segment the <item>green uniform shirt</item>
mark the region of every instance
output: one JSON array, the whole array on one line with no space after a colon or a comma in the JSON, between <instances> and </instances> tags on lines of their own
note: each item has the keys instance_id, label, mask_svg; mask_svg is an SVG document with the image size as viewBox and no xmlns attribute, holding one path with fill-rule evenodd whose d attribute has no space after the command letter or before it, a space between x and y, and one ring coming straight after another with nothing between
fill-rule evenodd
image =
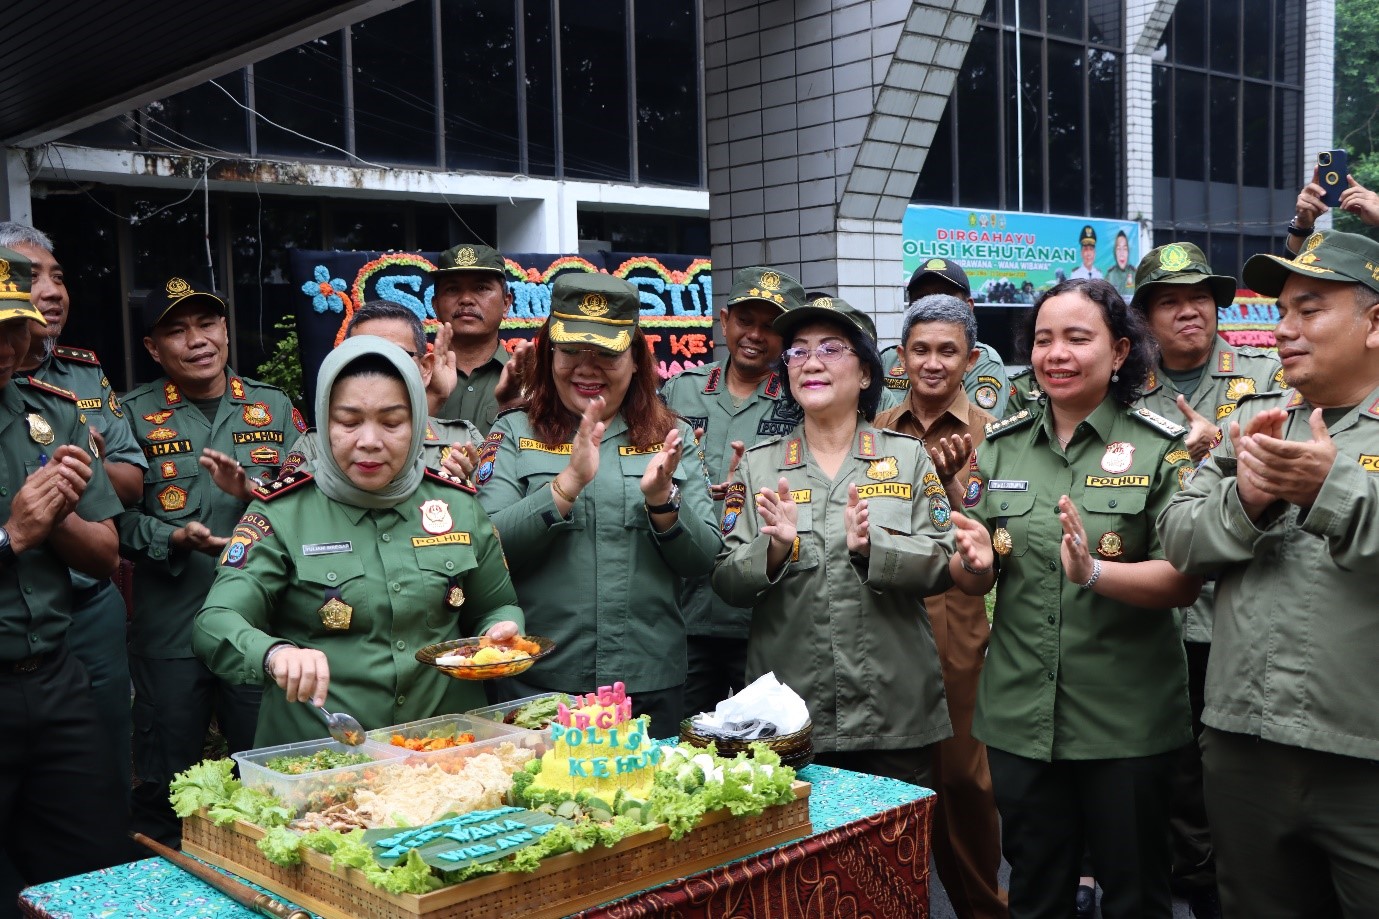
<instances>
[{"instance_id":1,"label":"green uniform shirt","mask_svg":"<svg viewBox=\"0 0 1379 919\"><path fill-rule=\"evenodd\" d=\"M215 558L203 552L173 552L168 542L175 531L193 521L204 523L215 536L228 537L245 508L245 503L221 491L198 463L203 448L210 447L237 458L250 478L273 479L284 461L285 443L306 428L287 396L274 386L239 377L227 369L227 386L213 425L167 376L129 392L122 408L148 463L142 503L122 513L119 524L122 554L134 561L134 613L130 629L130 653L154 659L192 657L191 625L215 574Z\"/></svg>"},{"instance_id":2,"label":"green uniform shirt","mask_svg":"<svg viewBox=\"0 0 1379 919\"><path fill-rule=\"evenodd\" d=\"M951 587L947 566L955 545L946 497L920 440L860 424L854 452L831 480L816 464L803 438L803 428L751 449L741 468L741 483L724 501L725 546L714 569L713 588L730 603L753 606L746 675L748 682L770 670L809 704L815 749L825 751L903 749L924 746L951 736L939 658L922 597ZM762 487L774 487L786 477L797 504L798 558L789 558L773 580L766 571L770 536L761 534L754 498ZM869 557L853 559L847 549L844 519L849 484L855 484L868 503L872 546Z\"/></svg>"},{"instance_id":3,"label":"green uniform shirt","mask_svg":"<svg viewBox=\"0 0 1379 919\"><path fill-rule=\"evenodd\" d=\"M104 437L105 451L102 460L129 464L147 470L148 464L125 419L123 410L95 353L84 349L59 346L33 370L33 377L76 394L78 408L86 417L89 426L94 428ZM75 588L84 589L96 585L100 581L74 569L71 574Z\"/></svg>"},{"instance_id":4,"label":"green uniform shirt","mask_svg":"<svg viewBox=\"0 0 1379 919\"><path fill-rule=\"evenodd\" d=\"M726 382L727 362L714 362L686 370L663 383L661 394L668 406L682 416L694 428L705 431L700 443L701 456L713 484L726 480L732 454L731 443L739 440L749 448L765 439L788 433L800 422L802 415L797 405L783 397L781 381L774 371L738 406ZM750 608L733 607L716 596L706 576L686 580L682 599L687 635L747 638L751 616Z\"/></svg>"},{"instance_id":5,"label":"green uniform shirt","mask_svg":"<svg viewBox=\"0 0 1379 919\"><path fill-rule=\"evenodd\" d=\"M449 455L452 445L456 443L471 443L478 447L484 438L473 424L464 420L445 420L432 417L428 421L422 444L424 462L426 466L438 470ZM293 442L286 459L281 474L285 475L299 470L310 471L320 451L319 434L316 428L310 428Z\"/></svg>"},{"instance_id":6,"label":"green uniform shirt","mask_svg":"<svg viewBox=\"0 0 1379 919\"><path fill-rule=\"evenodd\" d=\"M549 483L569 464L571 444L543 444L534 433L525 412L513 411L501 415L484 445L476 478L480 485L479 498L500 532L530 633L556 640L557 650L524 674L523 679L542 687L579 692L621 680L632 694L676 687L685 681L687 666L684 622L679 606L680 579L709 573L721 543L701 465L684 458L674 474L683 498L676 525L661 535L653 530L638 483L661 445L641 449L629 445L626 422L620 414L610 420L601 442L598 475L576 498L569 518L559 517ZM682 423L679 430L687 445L694 443L693 432Z\"/></svg>"},{"instance_id":7,"label":"green uniform shirt","mask_svg":"<svg viewBox=\"0 0 1379 919\"><path fill-rule=\"evenodd\" d=\"M415 659L415 652L430 644L480 634L503 619L524 625L494 528L469 490L430 472L412 497L393 508L366 509L333 501L317 488L309 474L295 472L260 490L237 526L194 627L196 654L221 677L232 683L270 683L261 666L268 648L282 641L324 652L330 669L329 708L348 711L368 730L468 710L487 704L481 684L454 679ZM264 694L254 743L259 747L327 736L321 719L271 685ZM450 526L443 534L423 522L422 504L443 503ZM350 608L348 622L327 624L322 608L335 596ZM449 603L454 586L463 592L458 608Z\"/></svg>"},{"instance_id":8,"label":"green uniform shirt","mask_svg":"<svg viewBox=\"0 0 1379 919\"><path fill-rule=\"evenodd\" d=\"M1026 367L1013 373L1009 377L1009 383L1007 390L1006 417L1017 413L1022 409L1029 408L1038 403L1042 394L1032 368Z\"/></svg>"},{"instance_id":9,"label":"green uniform shirt","mask_svg":"<svg viewBox=\"0 0 1379 919\"><path fill-rule=\"evenodd\" d=\"M510 354L500 340L492 358L469 374L459 371L456 387L446 401L441 412L442 417L450 419L461 419L469 421L486 437L498 416L499 408L495 392L503 367L510 359Z\"/></svg>"},{"instance_id":10,"label":"green uniform shirt","mask_svg":"<svg viewBox=\"0 0 1379 919\"><path fill-rule=\"evenodd\" d=\"M1375 649L1379 647L1379 617L1375 613L1375 574L1379 551L1379 389L1328 428L1338 456L1311 508L1277 504L1255 523L1246 516L1237 495L1235 458L1228 438L1160 517L1159 526L1168 559L1185 572L1216 576L1214 639L1207 675L1204 722L1217 729L1255 736L1271 742L1379 761L1379 684L1374 679ZM1288 408L1283 437L1302 443L1313 439L1308 420L1313 409L1296 390L1245 399L1232 417L1243 425L1266 408Z\"/></svg>"},{"instance_id":11,"label":"green uniform shirt","mask_svg":"<svg viewBox=\"0 0 1379 919\"><path fill-rule=\"evenodd\" d=\"M1105 272L1104 279L1109 283L1120 293L1127 303L1131 300L1134 294L1135 284L1136 266L1130 265L1123 269L1115 264Z\"/></svg>"},{"instance_id":12,"label":"green uniform shirt","mask_svg":"<svg viewBox=\"0 0 1379 919\"><path fill-rule=\"evenodd\" d=\"M38 470L61 444L73 444L89 452L88 417L75 407L76 397L34 380L23 386L9 384L0 389L0 519L9 521L12 501L28 476ZM12 662L60 648L70 624L72 585L67 566L46 542L21 553L13 564L0 568L0 662ZM94 462L93 475L76 506L76 513L85 520L98 521L117 517L122 507L100 462ZM48 445L38 442L53 437Z\"/></svg>"},{"instance_id":13,"label":"green uniform shirt","mask_svg":"<svg viewBox=\"0 0 1379 919\"><path fill-rule=\"evenodd\" d=\"M1218 335L1197 388L1186 400L1192 408L1224 429L1229 423L1238 402L1243 396L1284 388L1281 365L1273 352L1252 348L1235 348ZM1212 640L1213 583L1208 580L1193 607L1181 608L1185 640L1204 643ZM1167 418L1181 419L1182 415L1175 402L1180 392L1161 368L1151 373L1139 404Z\"/></svg>"},{"instance_id":14,"label":"green uniform shirt","mask_svg":"<svg viewBox=\"0 0 1379 919\"><path fill-rule=\"evenodd\" d=\"M1181 438L1184 428L1143 409L1125 409L1108 398L1076 429L1065 455L1056 445L1052 416L1040 402L986 429L986 440L978 449L979 491L969 512L1000 541L1000 529L1009 534L1011 553L1000 557L993 631L979 689L973 734L988 745L1024 757L1043 761L1137 757L1175 749L1191 740L1185 658L1173 610L1133 607L1079 588L1067 579L1058 553L1062 535L1056 502L1066 494L1079 510L1093 557L1125 563L1164 558L1154 521L1193 470Z\"/></svg>"},{"instance_id":15,"label":"green uniform shirt","mask_svg":"<svg viewBox=\"0 0 1379 919\"><path fill-rule=\"evenodd\" d=\"M964 387L970 399L984 410L999 418L1005 416L1009 385L1002 358L994 348L978 341L976 347L981 353L975 366L964 375ZM890 346L881 353L885 383L880 408L884 410L902 404L908 396L910 385L903 363L903 356L898 346Z\"/></svg>"}]
</instances>

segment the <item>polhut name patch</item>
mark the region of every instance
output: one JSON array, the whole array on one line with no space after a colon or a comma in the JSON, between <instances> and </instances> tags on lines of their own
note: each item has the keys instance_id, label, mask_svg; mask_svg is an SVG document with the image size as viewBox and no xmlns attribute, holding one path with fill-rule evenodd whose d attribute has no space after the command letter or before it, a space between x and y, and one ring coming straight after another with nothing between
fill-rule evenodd
<instances>
[{"instance_id":1,"label":"polhut name patch","mask_svg":"<svg viewBox=\"0 0 1379 919\"><path fill-rule=\"evenodd\" d=\"M411 542L414 547L424 547L451 544L471 545L471 535L467 532L452 532L434 536L422 537L412 537Z\"/></svg>"},{"instance_id":2,"label":"polhut name patch","mask_svg":"<svg viewBox=\"0 0 1379 919\"><path fill-rule=\"evenodd\" d=\"M887 482L857 486L858 499L866 499L880 497L892 497L907 500L912 500L912 485L908 483Z\"/></svg>"}]
</instances>

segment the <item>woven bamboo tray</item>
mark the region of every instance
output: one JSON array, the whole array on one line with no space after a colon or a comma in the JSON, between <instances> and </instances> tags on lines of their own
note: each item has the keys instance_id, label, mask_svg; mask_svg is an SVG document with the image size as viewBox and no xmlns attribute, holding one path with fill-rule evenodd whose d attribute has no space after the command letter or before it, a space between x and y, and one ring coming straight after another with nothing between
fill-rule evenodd
<instances>
[{"instance_id":1,"label":"woven bamboo tray","mask_svg":"<svg viewBox=\"0 0 1379 919\"><path fill-rule=\"evenodd\" d=\"M327 919L494 919L520 916L526 919L556 919L679 877L683 877L812 833L808 808L809 783L794 782L794 801L769 808L758 816L735 818L725 809L706 814L692 833L678 841L671 841L666 826L627 838L612 848L597 846L583 853L568 853L544 860L538 870L530 874L504 873L484 876L423 895L391 895L369 884L356 869L332 870L329 856L303 850L303 864L285 868L269 862L254 845L265 831L254 825L237 821L233 826L217 827L199 813L183 822L183 850L251 881Z\"/></svg>"}]
</instances>

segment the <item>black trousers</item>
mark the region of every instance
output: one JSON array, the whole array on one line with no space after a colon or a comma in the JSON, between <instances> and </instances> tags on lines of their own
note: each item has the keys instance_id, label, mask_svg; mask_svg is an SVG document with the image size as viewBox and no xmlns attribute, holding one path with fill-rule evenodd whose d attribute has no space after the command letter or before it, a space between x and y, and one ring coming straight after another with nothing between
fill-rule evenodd
<instances>
[{"instance_id":1,"label":"black trousers","mask_svg":"<svg viewBox=\"0 0 1379 919\"><path fill-rule=\"evenodd\" d=\"M934 784L932 764L935 744L922 747L897 749L818 752L813 762L822 765L889 778L932 789Z\"/></svg>"},{"instance_id":2,"label":"black trousers","mask_svg":"<svg viewBox=\"0 0 1379 919\"><path fill-rule=\"evenodd\" d=\"M133 854L127 839L126 795L99 749L104 734L89 689L90 679L78 660L64 650L32 672L18 674L0 669L0 804L0 843L19 878L2 871L6 889L0 889L0 917L17 916L17 884L32 885L106 867L128 860Z\"/></svg>"},{"instance_id":3,"label":"black trousers","mask_svg":"<svg viewBox=\"0 0 1379 919\"><path fill-rule=\"evenodd\" d=\"M1203 789L1202 756L1200 745L1196 742L1183 746L1175 767L1170 815L1170 823L1173 852L1172 881L1174 889L1186 895L1199 890L1214 890L1216 886L1216 869ZM1211 647L1210 643L1184 642L1188 669L1188 686L1194 739L1200 738L1204 727L1201 720L1204 704L1204 684Z\"/></svg>"},{"instance_id":4,"label":"black trousers","mask_svg":"<svg viewBox=\"0 0 1379 919\"><path fill-rule=\"evenodd\" d=\"M262 686L232 685L218 678L197 659L152 659L131 655L129 661L135 692L133 711L135 770L141 782L131 793L132 828L174 848L180 848L181 825L168 800L168 784L174 775L203 760L207 730L214 714L231 753L252 749L262 691Z\"/></svg>"},{"instance_id":5,"label":"black trousers","mask_svg":"<svg viewBox=\"0 0 1379 919\"><path fill-rule=\"evenodd\" d=\"M1207 727L1201 739L1207 804L1215 843L1221 904L1226 917L1285 917L1331 919L1379 916L1379 762L1300 748Z\"/></svg>"},{"instance_id":6,"label":"black trousers","mask_svg":"<svg viewBox=\"0 0 1379 919\"><path fill-rule=\"evenodd\" d=\"M747 638L689 635L687 639L687 653L688 669L684 692L684 704L683 717L689 718L702 712L712 712L719 702L744 688L745 682Z\"/></svg>"},{"instance_id":7,"label":"black trousers","mask_svg":"<svg viewBox=\"0 0 1379 919\"><path fill-rule=\"evenodd\" d=\"M1101 913L1104 919L1146 919L1172 916L1168 811L1172 772L1177 750L1151 756L1103 760L1037 761L987 747L997 806L1002 818L1003 852L1011 867L1009 902L1011 919L1067 919L1085 851L1090 854L1094 875L1102 888Z\"/></svg>"}]
</instances>

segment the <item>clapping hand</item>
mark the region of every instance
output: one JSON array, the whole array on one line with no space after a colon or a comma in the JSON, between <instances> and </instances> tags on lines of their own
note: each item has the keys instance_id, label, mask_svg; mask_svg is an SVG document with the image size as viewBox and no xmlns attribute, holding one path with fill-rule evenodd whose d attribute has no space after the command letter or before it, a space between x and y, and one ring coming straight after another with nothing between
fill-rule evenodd
<instances>
[{"instance_id":1,"label":"clapping hand","mask_svg":"<svg viewBox=\"0 0 1379 919\"><path fill-rule=\"evenodd\" d=\"M683 441L678 428L673 428L667 433L660 450L649 464L640 481L640 489L648 505L661 505L669 502L674 475L683 454Z\"/></svg>"},{"instance_id":2,"label":"clapping hand","mask_svg":"<svg viewBox=\"0 0 1379 919\"><path fill-rule=\"evenodd\" d=\"M254 498L249 487L247 475L239 462L227 454L210 448L205 448L199 461L200 465L210 474L214 483L221 491L246 503Z\"/></svg>"},{"instance_id":3,"label":"clapping hand","mask_svg":"<svg viewBox=\"0 0 1379 919\"><path fill-rule=\"evenodd\" d=\"M722 501L726 497L728 486L734 481L736 472L745 453L745 443L741 441L731 441L730 446L732 452L726 477L723 482L710 485L711 497L716 501ZM696 439L702 440L703 434L703 429L696 429Z\"/></svg>"},{"instance_id":4,"label":"clapping hand","mask_svg":"<svg viewBox=\"0 0 1379 919\"><path fill-rule=\"evenodd\" d=\"M44 542L52 532L74 509L92 476L92 460L82 449L71 445L62 445L55 450L49 462L26 479L11 503L10 516L5 525L15 552L19 553Z\"/></svg>"},{"instance_id":5,"label":"clapping hand","mask_svg":"<svg viewBox=\"0 0 1379 919\"><path fill-rule=\"evenodd\" d=\"M844 514L846 541L849 552L869 558L870 550L868 502L860 499L856 484L848 484L848 502Z\"/></svg>"},{"instance_id":6,"label":"clapping hand","mask_svg":"<svg viewBox=\"0 0 1379 919\"><path fill-rule=\"evenodd\" d=\"M427 392L428 404L433 414L438 412L449 398L458 382L457 357L451 349L453 330L448 322L439 322L432 348L431 376L427 384Z\"/></svg>"},{"instance_id":7,"label":"clapping hand","mask_svg":"<svg viewBox=\"0 0 1379 919\"><path fill-rule=\"evenodd\" d=\"M994 552L990 534L983 525L961 513L953 511L950 518L954 524L955 546L965 569L971 572L989 573L994 564Z\"/></svg>"},{"instance_id":8,"label":"clapping hand","mask_svg":"<svg viewBox=\"0 0 1379 919\"><path fill-rule=\"evenodd\" d=\"M503 366L494 393L500 411L512 408L521 403L534 376L535 360L535 350L533 342L522 339L516 342L508 360Z\"/></svg>"},{"instance_id":9,"label":"clapping hand","mask_svg":"<svg viewBox=\"0 0 1379 919\"><path fill-rule=\"evenodd\" d=\"M1060 547L1060 555L1065 575L1069 581L1079 585L1085 584L1091 577L1093 570L1093 561L1087 541L1087 535L1078 510L1066 494L1058 500L1059 518L1063 531Z\"/></svg>"},{"instance_id":10,"label":"clapping hand","mask_svg":"<svg viewBox=\"0 0 1379 919\"><path fill-rule=\"evenodd\" d=\"M1251 520L1256 520L1268 506L1278 500L1277 496L1269 492L1260 477L1252 473L1249 467L1243 464L1241 457L1249 448L1247 437L1258 435L1281 437L1286 413L1279 409L1271 409L1260 413L1249 421L1245 430L1236 422L1230 422L1229 430L1233 451L1237 459L1236 481L1237 485L1237 494L1242 506Z\"/></svg>"},{"instance_id":11,"label":"clapping hand","mask_svg":"<svg viewBox=\"0 0 1379 919\"><path fill-rule=\"evenodd\" d=\"M1219 442L1221 434L1220 430L1214 422L1194 410L1188 403L1186 397L1180 394L1177 398L1176 403L1189 427L1184 439L1191 458L1195 462L1201 462Z\"/></svg>"},{"instance_id":12,"label":"clapping hand","mask_svg":"<svg viewBox=\"0 0 1379 919\"><path fill-rule=\"evenodd\" d=\"M441 463L442 470L463 481L469 481L470 477L477 465L479 452L477 447L468 441L462 444L457 442L451 446Z\"/></svg>"},{"instance_id":13,"label":"clapping hand","mask_svg":"<svg viewBox=\"0 0 1379 919\"><path fill-rule=\"evenodd\" d=\"M173 548L183 551L196 551L215 556L219 554L229 542L229 537L216 537L204 523L193 521L174 531L168 542Z\"/></svg>"},{"instance_id":14,"label":"clapping hand","mask_svg":"<svg viewBox=\"0 0 1379 919\"><path fill-rule=\"evenodd\" d=\"M1321 409L1314 409L1308 421L1313 437L1311 441L1299 442L1284 439L1262 431L1247 434L1240 438L1239 445L1237 480L1241 478L1241 468L1253 488L1261 494L1304 508L1311 507L1336 461L1337 450L1327 428ZM1241 500L1245 504L1245 495L1242 489Z\"/></svg>"},{"instance_id":15,"label":"clapping hand","mask_svg":"<svg viewBox=\"0 0 1379 919\"><path fill-rule=\"evenodd\" d=\"M760 532L769 536L774 546L788 550L792 548L797 537L797 506L791 494L788 481L780 477L776 491L763 486L755 499L756 509L763 522Z\"/></svg>"}]
</instances>

